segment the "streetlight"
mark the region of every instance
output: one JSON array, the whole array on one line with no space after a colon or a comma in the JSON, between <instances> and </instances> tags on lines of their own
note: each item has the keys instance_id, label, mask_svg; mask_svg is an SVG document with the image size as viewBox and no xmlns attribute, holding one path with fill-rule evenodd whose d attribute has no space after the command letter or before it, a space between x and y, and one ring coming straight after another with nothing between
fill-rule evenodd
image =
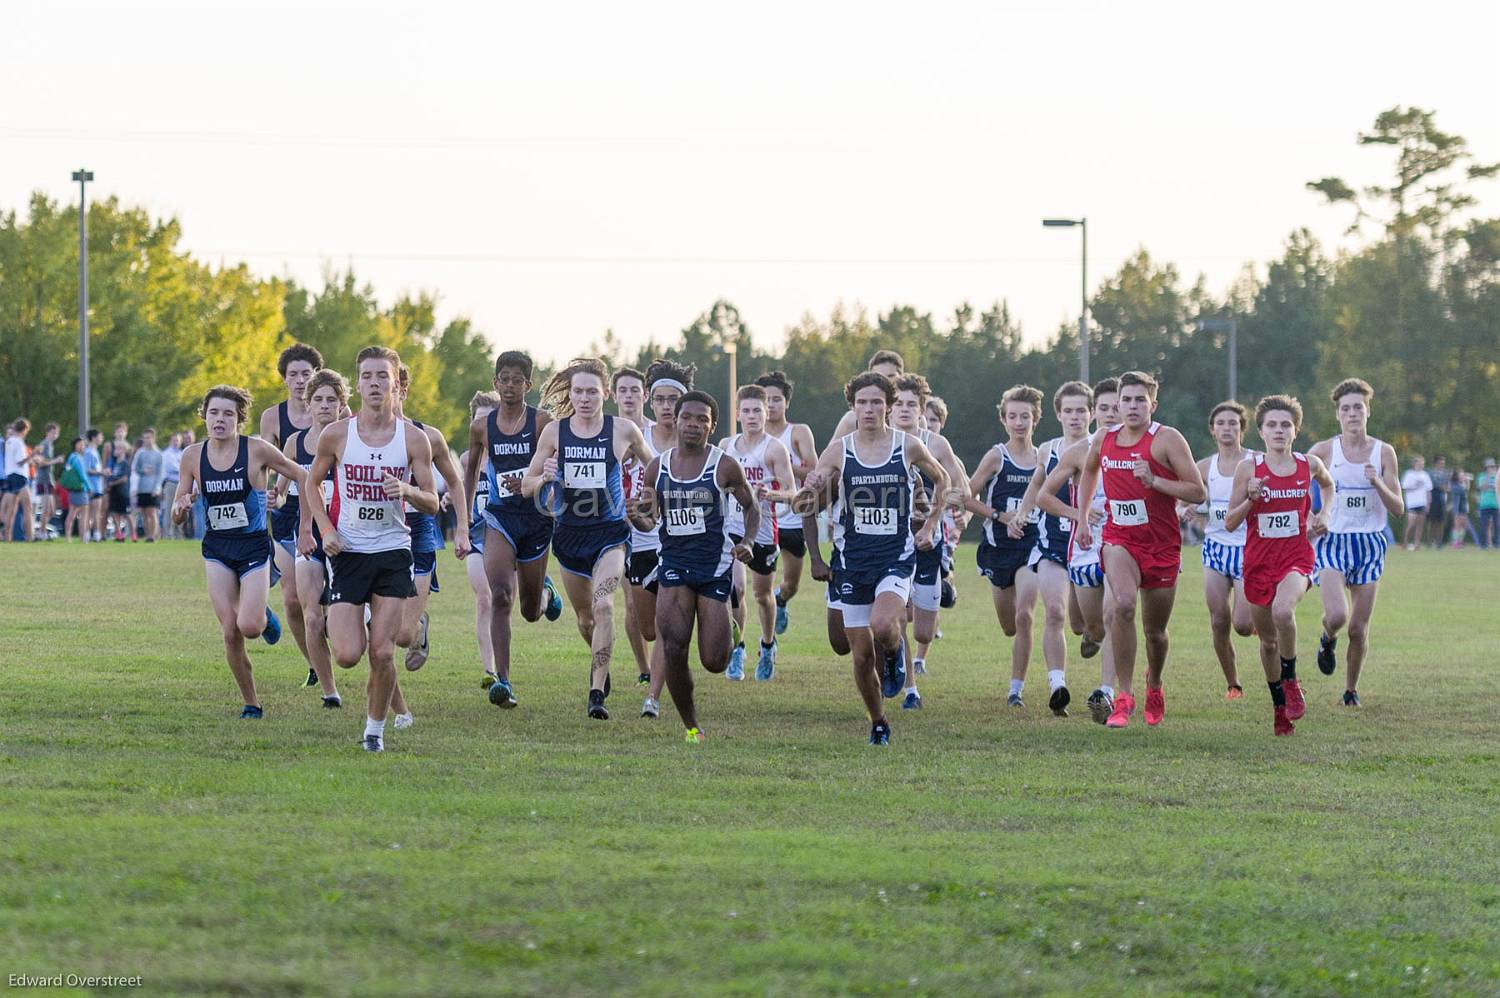
<instances>
[{"instance_id":1,"label":"streetlight","mask_svg":"<svg viewBox=\"0 0 1500 998\"><path fill-rule=\"evenodd\" d=\"M1082 232L1082 255L1081 308L1079 322L1079 337L1080 381L1089 384L1089 342L1087 322L1088 305L1087 264L1087 218L1045 218L1041 221L1044 227L1080 227Z\"/></svg>"},{"instance_id":2,"label":"streetlight","mask_svg":"<svg viewBox=\"0 0 1500 998\"><path fill-rule=\"evenodd\" d=\"M1237 399L1237 319L1199 319L1196 326L1199 331L1216 332L1228 332L1228 398L1232 400Z\"/></svg>"},{"instance_id":3,"label":"streetlight","mask_svg":"<svg viewBox=\"0 0 1500 998\"><path fill-rule=\"evenodd\" d=\"M86 184L94 180L94 172L80 169L72 173L72 180L80 185L79 224L79 355L80 373L78 407L80 437L86 433L90 422L90 388L88 310L87 229Z\"/></svg>"},{"instance_id":4,"label":"streetlight","mask_svg":"<svg viewBox=\"0 0 1500 998\"><path fill-rule=\"evenodd\" d=\"M737 431L737 404L735 400L737 395L737 344L736 340L725 338L722 348L728 358L729 364L729 405L727 406L729 414L729 433L733 436Z\"/></svg>"}]
</instances>

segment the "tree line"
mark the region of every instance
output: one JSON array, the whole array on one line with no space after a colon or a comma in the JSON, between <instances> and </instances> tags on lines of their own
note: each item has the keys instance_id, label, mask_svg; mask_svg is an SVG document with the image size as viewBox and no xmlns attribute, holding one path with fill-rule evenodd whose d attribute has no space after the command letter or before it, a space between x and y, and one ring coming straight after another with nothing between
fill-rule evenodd
<instances>
[{"instance_id":1,"label":"tree line","mask_svg":"<svg viewBox=\"0 0 1500 998\"><path fill-rule=\"evenodd\" d=\"M1304 440L1336 430L1326 392L1343 377L1361 376L1376 386L1373 426L1401 452L1443 453L1467 465L1500 449L1500 261L1500 219L1472 218L1476 186L1500 173L1500 164L1477 164L1462 137L1441 132L1431 111L1398 107L1382 113L1357 141L1393 155L1391 181L1359 190L1331 176L1307 184L1333 210L1349 212L1351 246L1329 251L1304 228L1288 234L1281 256L1262 267L1249 266L1222 296L1140 249L1097 287L1090 300L1091 370L1096 377L1133 368L1154 372L1163 384L1159 419L1180 427L1200 454L1210 448L1205 415L1227 392L1226 333L1203 319L1237 320L1240 401L1282 391L1301 398L1308 417ZM495 353L518 344L493 343L463 317L438 327L432 294L406 295L385 308L352 271L327 271L320 289L252 274L244 265L212 267L180 249L181 225L109 199L90 205L92 407L98 420L169 429L191 425L203 387L222 381L246 386L264 403L279 395L275 356L294 340L315 344L334 367L347 366L359 348L372 342L394 347L414 370L410 407L460 446L469 397L490 382ZM698 382L721 398L728 394L730 345L734 346L740 385L766 370L784 369L796 383L791 416L825 434L843 412L842 383L878 348L896 349L947 400L954 448L972 466L1000 433L994 404L1009 385L1026 382L1047 391L1077 375L1077 328L1065 323L1044 343L1029 346L1003 299L983 309L965 302L940 318L903 305L872 316L859 305L836 304L825 318L807 314L788 330L779 350L759 343L732 302L716 301L670 340L627 350L608 330L591 350L614 364L643 368L656 356L698 364ZM24 216L0 214L0 417L74 424L77 393L77 210L36 194ZM1057 429L1048 412L1038 439Z\"/></svg>"}]
</instances>

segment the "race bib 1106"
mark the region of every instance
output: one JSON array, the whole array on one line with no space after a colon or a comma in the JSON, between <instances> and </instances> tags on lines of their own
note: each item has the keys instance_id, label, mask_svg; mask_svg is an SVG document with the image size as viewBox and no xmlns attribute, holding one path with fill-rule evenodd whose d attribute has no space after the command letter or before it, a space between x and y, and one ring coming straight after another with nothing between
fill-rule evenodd
<instances>
[{"instance_id":1,"label":"race bib 1106","mask_svg":"<svg viewBox=\"0 0 1500 998\"><path fill-rule=\"evenodd\" d=\"M666 509L666 528L668 536L682 536L701 535L706 532L705 510L701 505Z\"/></svg>"}]
</instances>

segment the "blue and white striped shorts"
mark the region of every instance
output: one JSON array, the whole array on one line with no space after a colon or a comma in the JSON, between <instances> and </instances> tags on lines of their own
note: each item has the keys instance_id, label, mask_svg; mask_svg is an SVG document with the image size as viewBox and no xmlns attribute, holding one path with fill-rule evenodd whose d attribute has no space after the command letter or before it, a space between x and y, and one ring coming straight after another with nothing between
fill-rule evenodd
<instances>
[{"instance_id":1,"label":"blue and white striped shorts","mask_svg":"<svg viewBox=\"0 0 1500 998\"><path fill-rule=\"evenodd\" d=\"M1384 559L1388 543L1384 534L1377 532L1360 532L1356 533L1327 533L1316 541L1314 583L1319 583L1319 572L1326 569L1342 573L1347 585L1365 585L1377 582L1383 573Z\"/></svg>"},{"instance_id":2,"label":"blue and white striped shorts","mask_svg":"<svg viewBox=\"0 0 1500 998\"><path fill-rule=\"evenodd\" d=\"M1084 565L1069 567L1069 577L1073 586L1080 588L1098 588L1103 586L1104 578L1102 564L1097 562Z\"/></svg>"},{"instance_id":3,"label":"blue and white striped shorts","mask_svg":"<svg viewBox=\"0 0 1500 998\"><path fill-rule=\"evenodd\" d=\"M1205 569L1213 571L1232 580L1242 580L1244 547L1227 545L1210 538L1205 538L1202 543L1202 564Z\"/></svg>"}]
</instances>

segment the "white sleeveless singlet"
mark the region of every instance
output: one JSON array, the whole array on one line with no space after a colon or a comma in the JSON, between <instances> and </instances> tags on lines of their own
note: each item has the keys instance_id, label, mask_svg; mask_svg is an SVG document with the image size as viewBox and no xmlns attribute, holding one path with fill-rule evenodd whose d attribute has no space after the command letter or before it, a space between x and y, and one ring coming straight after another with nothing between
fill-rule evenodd
<instances>
[{"instance_id":1,"label":"white sleeveless singlet","mask_svg":"<svg viewBox=\"0 0 1500 998\"><path fill-rule=\"evenodd\" d=\"M371 446L360 438L356 419L350 419L343 452L335 466L334 490L328 513L349 552L374 553L410 547L410 535L401 500L386 499L382 484L387 474L410 482L405 421L397 419L393 438L384 445Z\"/></svg>"}]
</instances>

